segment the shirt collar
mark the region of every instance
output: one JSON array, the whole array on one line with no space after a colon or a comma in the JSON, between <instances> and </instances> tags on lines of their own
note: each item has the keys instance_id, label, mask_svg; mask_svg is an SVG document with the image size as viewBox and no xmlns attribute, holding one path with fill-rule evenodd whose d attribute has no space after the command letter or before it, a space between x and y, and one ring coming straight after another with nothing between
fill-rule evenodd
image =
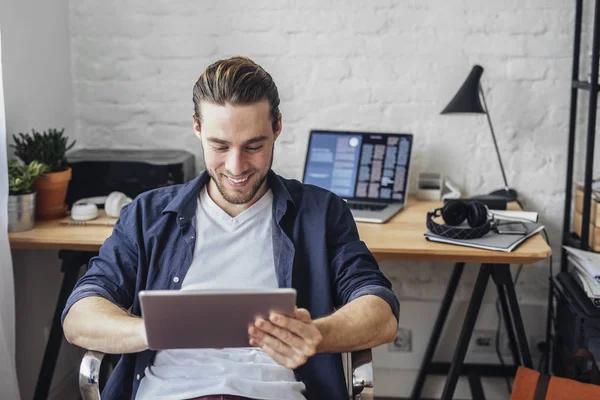
<instances>
[{"instance_id":1,"label":"shirt collar","mask_svg":"<svg viewBox=\"0 0 600 400\"><path fill-rule=\"evenodd\" d=\"M295 211L296 205L288 189L284 183L282 178L277 175L274 171L270 170L267 177L267 181L269 186L273 193L273 203L276 211L276 215L279 220L287 211L289 204Z\"/></svg>"},{"instance_id":2,"label":"shirt collar","mask_svg":"<svg viewBox=\"0 0 600 400\"><path fill-rule=\"evenodd\" d=\"M177 194L162 211L162 213L173 212L178 215L178 222L188 220L193 218L195 214L197 203L197 196L201 190L208 182L210 177L205 170L199 176L183 185ZM269 186L273 193L273 202L275 209L277 218L280 219L287 211L289 204L295 211L296 205L288 189L284 183L282 178L277 175L271 170L268 171L267 181Z\"/></svg>"}]
</instances>

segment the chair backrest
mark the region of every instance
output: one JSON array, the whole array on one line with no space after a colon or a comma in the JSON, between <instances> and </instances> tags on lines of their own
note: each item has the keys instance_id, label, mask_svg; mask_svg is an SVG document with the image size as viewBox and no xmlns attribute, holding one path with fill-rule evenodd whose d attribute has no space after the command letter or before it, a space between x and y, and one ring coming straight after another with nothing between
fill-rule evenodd
<instances>
[{"instance_id":1,"label":"chair backrest","mask_svg":"<svg viewBox=\"0 0 600 400\"><path fill-rule=\"evenodd\" d=\"M83 399L84 400L100 400L99 382L99 378L102 361L104 357L104 353L93 351L87 351L83 358L80 366L79 383L80 393Z\"/></svg>"},{"instance_id":2,"label":"chair backrest","mask_svg":"<svg viewBox=\"0 0 600 400\"><path fill-rule=\"evenodd\" d=\"M373 388L374 390L373 379L372 352L370 348L350 353L346 353L347 363L352 368L347 368L347 379L346 379L349 397L351 400L358 399L365 400L373 398Z\"/></svg>"},{"instance_id":3,"label":"chair backrest","mask_svg":"<svg viewBox=\"0 0 600 400\"><path fill-rule=\"evenodd\" d=\"M537 371L520 366L517 371L510 400L572 399L585 400L600 399L600 386L580 382L570 379L553 376L549 376L541 374Z\"/></svg>"}]
</instances>

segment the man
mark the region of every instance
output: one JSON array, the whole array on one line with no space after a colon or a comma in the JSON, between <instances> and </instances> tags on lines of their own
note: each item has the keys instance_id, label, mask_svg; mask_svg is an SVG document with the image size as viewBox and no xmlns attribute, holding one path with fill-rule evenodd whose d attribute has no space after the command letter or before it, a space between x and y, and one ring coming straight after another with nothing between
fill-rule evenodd
<instances>
[{"instance_id":1,"label":"man","mask_svg":"<svg viewBox=\"0 0 600 400\"><path fill-rule=\"evenodd\" d=\"M270 75L247 57L234 57L211 64L201 76L193 89L194 110L193 129L201 142L206 169L199 177L186 184L145 192L123 209L112 234L102 246L99 256L92 259L87 273L77 284L63 313L63 326L67 341L84 348L109 353L123 354L103 392L103 399L247 399L346 399L343 369L340 353L373 347L394 340L397 328L399 305L389 282L379 270L375 260L359 237L349 209L341 199L328 191L277 176L271 169L275 142L282 130L278 91ZM153 351L148 349L138 296L140 290L192 288L265 288L292 287L297 290L297 308L294 319L274 313L266 319L259 319L248 329L249 347L230 349L196 349ZM211 330L210 321L206 321L206 330Z\"/></svg>"}]
</instances>

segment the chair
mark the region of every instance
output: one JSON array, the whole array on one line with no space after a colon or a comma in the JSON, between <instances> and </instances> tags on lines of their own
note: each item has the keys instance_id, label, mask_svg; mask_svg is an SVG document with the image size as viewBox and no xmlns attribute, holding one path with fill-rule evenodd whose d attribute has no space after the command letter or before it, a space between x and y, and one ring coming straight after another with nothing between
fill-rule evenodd
<instances>
[{"instance_id":1,"label":"chair","mask_svg":"<svg viewBox=\"0 0 600 400\"><path fill-rule=\"evenodd\" d=\"M373 382L372 353L371 349L362 350L350 353L345 353L346 363L352 368L347 368L347 379L349 399L356 400L373 400ZM88 351L84 356L80 365L79 384L80 392L83 400L100 400L99 381L100 368L105 354L94 351Z\"/></svg>"}]
</instances>

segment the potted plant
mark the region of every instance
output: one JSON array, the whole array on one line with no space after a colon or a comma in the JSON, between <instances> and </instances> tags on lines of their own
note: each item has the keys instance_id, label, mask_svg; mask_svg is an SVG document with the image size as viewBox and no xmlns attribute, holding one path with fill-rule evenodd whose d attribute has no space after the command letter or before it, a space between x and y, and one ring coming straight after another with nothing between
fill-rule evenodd
<instances>
[{"instance_id":1,"label":"potted plant","mask_svg":"<svg viewBox=\"0 0 600 400\"><path fill-rule=\"evenodd\" d=\"M15 160L9 160L8 165L9 195L8 198L8 232L20 232L32 229L35 225L35 201L36 193L34 190L34 180L43 173L47 172L48 168L45 164L33 161L27 165L22 164Z\"/></svg>"},{"instance_id":2,"label":"potted plant","mask_svg":"<svg viewBox=\"0 0 600 400\"><path fill-rule=\"evenodd\" d=\"M48 166L48 172L37 178L34 183L36 190L36 216L41 219L48 219L59 218L65 215L66 211L65 199L69 182L71 180L72 172L66 161L66 152L74 146L75 141L68 144L68 138L63 136L64 128L60 130L52 129L40 133L32 129L32 134L19 133L19 137L13 134L14 144L10 146L15 149L15 155L27 165L35 160Z\"/></svg>"}]
</instances>

